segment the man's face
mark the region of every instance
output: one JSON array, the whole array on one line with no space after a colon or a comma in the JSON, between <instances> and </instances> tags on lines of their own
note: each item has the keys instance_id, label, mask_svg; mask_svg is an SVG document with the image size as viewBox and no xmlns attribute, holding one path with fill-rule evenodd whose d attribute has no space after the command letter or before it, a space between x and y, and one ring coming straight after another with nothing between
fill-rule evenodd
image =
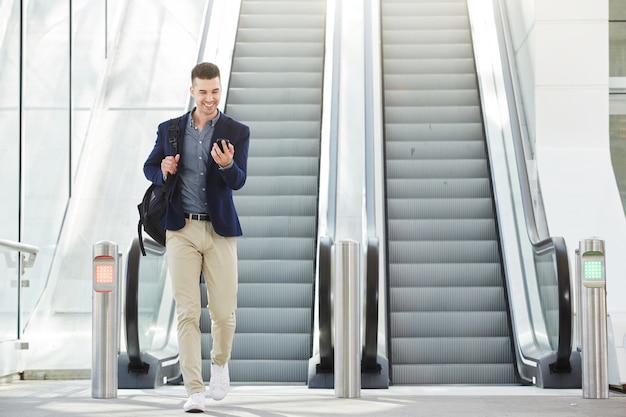
<instances>
[{"instance_id":1,"label":"man's face","mask_svg":"<svg viewBox=\"0 0 626 417\"><path fill-rule=\"evenodd\" d=\"M193 84L190 89L191 95L194 97L197 110L199 112L204 116L210 118L214 118L217 114L221 96L221 84L219 76L209 80L197 78L193 80Z\"/></svg>"}]
</instances>

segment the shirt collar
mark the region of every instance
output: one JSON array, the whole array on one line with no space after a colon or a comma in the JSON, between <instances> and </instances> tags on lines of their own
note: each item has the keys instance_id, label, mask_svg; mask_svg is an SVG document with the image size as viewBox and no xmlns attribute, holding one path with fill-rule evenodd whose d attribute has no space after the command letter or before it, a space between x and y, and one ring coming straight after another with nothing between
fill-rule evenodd
<instances>
[{"instance_id":1,"label":"shirt collar","mask_svg":"<svg viewBox=\"0 0 626 417\"><path fill-rule=\"evenodd\" d=\"M218 110L217 116L209 121L209 123L210 127L214 127L218 120L219 120L221 113L219 109ZM195 106L194 109L191 111L189 119L189 126L193 128L194 127L195 127L192 115L196 110Z\"/></svg>"}]
</instances>

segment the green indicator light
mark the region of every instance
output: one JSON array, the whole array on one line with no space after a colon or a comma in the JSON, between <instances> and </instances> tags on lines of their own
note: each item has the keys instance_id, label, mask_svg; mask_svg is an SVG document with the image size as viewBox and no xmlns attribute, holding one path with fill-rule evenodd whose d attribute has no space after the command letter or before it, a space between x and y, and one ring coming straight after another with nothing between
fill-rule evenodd
<instances>
[{"instance_id":1,"label":"green indicator light","mask_svg":"<svg viewBox=\"0 0 626 417\"><path fill-rule=\"evenodd\" d=\"M584 279L591 280L602 280L603 276L603 262L594 260L595 261L590 260L584 261L583 270Z\"/></svg>"}]
</instances>

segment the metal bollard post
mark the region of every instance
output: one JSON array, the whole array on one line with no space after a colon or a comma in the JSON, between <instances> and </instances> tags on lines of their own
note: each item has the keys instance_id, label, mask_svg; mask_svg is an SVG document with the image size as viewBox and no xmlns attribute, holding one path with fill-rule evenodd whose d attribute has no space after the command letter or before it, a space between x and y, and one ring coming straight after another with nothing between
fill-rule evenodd
<instances>
[{"instance_id":1,"label":"metal bollard post","mask_svg":"<svg viewBox=\"0 0 626 417\"><path fill-rule=\"evenodd\" d=\"M92 398L116 398L118 385L118 355L120 319L119 310L120 306L119 297L119 256L117 244L104 241L93 244L93 284L92 327Z\"/></svg>"},{"instance_id":2,"label":"metal bollard post","mask_svg":"<svg viewBox=\"0 0 626 417\"><path fill-rule=\"evenodd\" d=\"M361 381L361 344L360 273L359 242L348 240L336 243L334 247L334 266L333 270L334 288L334 362L335 366L334 379L335 396L339 398L353 398L360 397Z\"/></svg>"},{"instance_id":3,"label":"metal bollard post","mask_svg":"<svg viewBox=\"0 0 626 417\"><path fill-rule=\"evenodd\" d=\"M606 291L605 260L604 253L604 241L597 239L585 239L579 243L579 265L578 270L581 275L579 292L581 310L579 312L582 322L582 339L581 344L582 366L582 382L583 398L608 398L608 353Z\"/></svg>"}]
</instances>

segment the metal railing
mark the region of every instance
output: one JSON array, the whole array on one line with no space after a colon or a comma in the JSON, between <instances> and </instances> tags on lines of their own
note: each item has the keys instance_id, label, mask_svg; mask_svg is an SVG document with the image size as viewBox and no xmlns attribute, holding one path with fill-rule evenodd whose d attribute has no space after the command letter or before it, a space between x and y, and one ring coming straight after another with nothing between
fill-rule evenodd
<instances>
[{"instance_id":1,"label":"metal railing","mask_svg":"<svg viewBox=\"0 0 626 417\"><path fill-rule=\"evenodd\" d=\"M16 298L15 322L17 326L16 333L16 338L19 340L22 336L22 323L23 321L21 315L21 288L29 286L29 281L21 277L25 274L25 269L28 268L33 267L39 250L37 246L32 245L10 240L0 239L0 248L16 252L18 255L16 268L19 272L17 278L16 289L17 287Z\"/></svg>"},{"instance_id":2,"label":"metal railing","mask_svg":"<svg viewBox=\"0 0 626 417\"><path fill-rule=\"evenodd\" d=\"M9 240L0 239L0 247L21 253L19 258L20 266L20 273L24 274L26 268L33 266L37 255L39 251L39 248L35 246Z\"/></svg>"}]
</instances>

